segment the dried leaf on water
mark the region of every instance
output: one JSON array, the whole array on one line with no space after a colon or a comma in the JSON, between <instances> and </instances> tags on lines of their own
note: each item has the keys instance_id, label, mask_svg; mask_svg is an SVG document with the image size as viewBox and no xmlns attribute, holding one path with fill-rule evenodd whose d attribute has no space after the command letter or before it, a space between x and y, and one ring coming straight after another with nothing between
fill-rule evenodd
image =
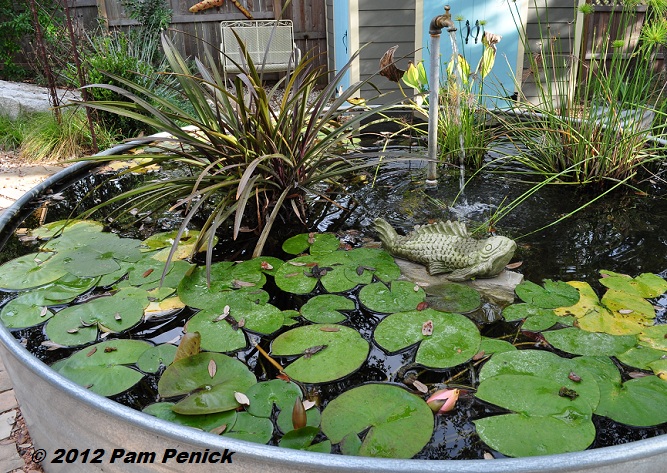
<instances>
[{"instance_id":1,"label":"dried leaf on water","mask_svg":"<svg viewBox=\"0 0 667 473\"><path fill-rule=\"evenodd\" d=\"M217 371L217 366L214 360L212 359L211 359L208 364L208 372L210 377L213 378L215 375Z\"/></svg>"}]
</instances>

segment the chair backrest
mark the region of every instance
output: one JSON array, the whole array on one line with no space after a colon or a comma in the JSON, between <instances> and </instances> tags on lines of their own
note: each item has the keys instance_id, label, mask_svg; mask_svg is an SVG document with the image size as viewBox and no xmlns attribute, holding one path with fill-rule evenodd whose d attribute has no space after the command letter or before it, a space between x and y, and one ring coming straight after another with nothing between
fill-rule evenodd
<instances>
[{"instance_id":1,"label":"chair backrest","mask_svg":"<svg viewBox=\"0 0 667 473\"><path fill-rule=\"evenodd\" d=\"M234 61L242 66L246 63L237 39L234 34L236 33L244 44L258 71L264 63L264 71L270 72L287 70L294 67L295 49L292 20L244 20L242 21L221 21L221 33L222 41L221 46L223 67L226 72L240 72Z\"/></svg>"}]
</instances>

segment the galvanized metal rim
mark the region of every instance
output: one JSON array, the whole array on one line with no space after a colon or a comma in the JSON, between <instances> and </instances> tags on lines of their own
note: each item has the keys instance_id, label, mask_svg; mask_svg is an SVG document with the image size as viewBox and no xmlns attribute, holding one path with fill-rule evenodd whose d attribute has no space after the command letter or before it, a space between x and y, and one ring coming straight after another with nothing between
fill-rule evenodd
<instances>
[{"instance_id":1,"label":"galvanized metal rim","mask_svg":"<svg viewBox=\"0 0 667 473\"><path fill-rule=\"evenodd\" d=\"M292 465L296 467L342 472L361 471L418 473L429 472L452 473L482 473L561 472L574 469L581 471L619 463L645 460L653 456L667 453L667 435L620 445L564 454L513 459L479 460L412 460L357 457L307 452L259 444L211 434L158 419L91 392L63 377L31 354L0 323L0 341L11 355L27 369L74 400L143 430L175 441L201 447L221 450L228 449L258 461ZM57 173L35 187L18 200L0 216L0 232L27 203L57 183L96 166L96 162L79 162ZM150 141L150 137L144 140L116 146L95 156L104 156L118 154Z\"/></svg>"}]
</instances>

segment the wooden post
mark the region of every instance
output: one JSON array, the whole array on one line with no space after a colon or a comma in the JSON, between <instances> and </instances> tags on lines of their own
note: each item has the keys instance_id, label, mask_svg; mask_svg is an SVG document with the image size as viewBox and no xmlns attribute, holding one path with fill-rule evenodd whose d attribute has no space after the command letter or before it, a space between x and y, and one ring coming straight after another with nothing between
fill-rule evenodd
<instances>
[{"instance_id":1,"label":"wooden post","mask_svg":"<svg viewBox=\"0 0 667 473\"><path fill-rule=\"evenodd\" d=\"M97 0L98 17L101 20L100 23L107 32L109 28L108 16L106 6L106 0Z\"/></svg>"},{"instance_id":2,"label":"wooden post","mask_svg":"<svg viewBox=\"0 0 667 473\"><path fill-rule=\"evenodd\" d=\"M281 13L282 9L281 0L272 0L273 4L274 19L278 20L281 19Z\"/></svg>"}]
</instances>

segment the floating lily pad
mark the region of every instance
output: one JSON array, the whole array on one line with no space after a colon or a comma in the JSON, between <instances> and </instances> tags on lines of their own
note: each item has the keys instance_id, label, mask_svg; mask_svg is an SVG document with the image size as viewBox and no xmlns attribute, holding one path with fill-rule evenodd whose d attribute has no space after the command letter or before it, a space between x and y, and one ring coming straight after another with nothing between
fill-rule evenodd
<instances>
[{"instance_id":1,"label":"floating lily pad","mask_svg":"<svg viewBox=\"0 0 667 473\"><path fill-rule=\"evenodd\" d=\"M224 320L219 320L222 312L210 310L202 310L189 320L187 324L187 332L199 332L201 335L201 348L204 350L218 352L231 352L247 347L246 337L242 329L238 329L234 330L231 324Z\"/></svg>"},{"instance_id":2,"label":"floating lily pad","mask_svg":"<svg viewBox=\"0 0 667 473\"><path fill-rule=\"evenodd\" d=\"M654 348L658 350L667 351L667 324L662 324L643 328L642 332L638 336L641 345Z\"/></svg>"},{"instance_id":3,"label":"floating lily pad","mask_svg":"<svg viewBox=\"0 0 667 473\"><path fill-rule=\"evenodd\" d=\"M362 288L359 294L359 298L361 303L370 310L377 312L388 313L408 311L416 309L417 305L425 300L425 293L422 288L409 281L392 281L389 288L382 282L370 284Z\"/></svg>"},{"instance_id":4,"label":"floating lily pad","mask_svg":"<svg viewBox=\"0 0 667 473\"><path fill-rule=\"evenodd\" d=\"M82 349L52 367L60 374L102 396L111 396L122 392L133 386L145 376L140 372L124 365L135 364L143 353L152 347L150 343L137 340L110 340Z\"/></svg>"},{"instance_id":5,"label":"floating lily pad","mask_svg":"<svg viewBox=\"0 0 667 473\"><path fill-rule=\"evenodd\" d=\"M207 272L206 267L198 267L189 275L183 278L178 287L178 295L184 303L191 307L198 308L205 308L224 307L219 300L229 296L229 292L236 290L240 292L249 293L248 300L254 300L255 296L264 302L268 301L268 294L260 289L266 282L266 276L260 271L251 271L249 267L243 267L236 271L232 262L223 262L210 265L210 287L207 282Z\"/></svg>"},{"instance_id":6,"label":"floating lily pad","mask_svg":"<svg viewBox=\"0 0 667 473\"><path fill-rule=\"evenodd\" d=\"M143 352L136 364L138 368L147 373L157 373L161 367L165 367L172 363L177 350L175 345L168 343L164 343L150 348Z\"/></svg>"},{"instance_id":7,"label":"floating lily pad","mask_svg":"<svg viewBox=\"0 0 667 473\"><path fill-rule=\"evenodd\" d=\"M320 255L330 253L337 250L340 245L340 241L335 235L328 233L313 233L309 234L299 234L288 239L283 243L282 248L287 254L297 255L309 250L311 255Z\"/></svg>"},{"instance_id":8,"label":"floating lily pad","mask_svg":"<svg viewBox=\"0 0 667 473\"><path fill-rule=\"evenodd\" d=\"M322 453L330 453L331 449L331 442L328 440L315 444L312 443L319 433L319 428L307 426L297 430L290 431L283 436L278 445L283 448L287 448L299 450L303 450Z\"/></svg>"},{"instance_id":9,"label":"floating lily pad","mask_svg":"<svg viewBox=\"0 0 667 473\"><path fill-rule=\"evenodd\" d=\"M236 422L237 415L236 411L228 411L216 413L199 415L185 415L179 414L173 411L174 402L158 402L145 407L142 412L167 421L173 422L177 424L195 428L205 431L210 431L225 426L230 429Z\"/></svg>"},{"instance_id":10,"label":"floating lily pad","mask_svg":"<svg viewBox=\"0 0 667 473\"><path fill-rule=\"evenodd\" d=\"M655 375L664 381L667 381L667 359L663 358L653 361L648 364L649 368L653 371Z\"/></svg>"},{"instance_id":11,"label":"floating lily pad","mask_svg":"<svg viewBox=\"0 0 667 473\"><path fill-rule=\"evenodd\" d=\"M579 298L579 292L573 287L565 282L559 281L553 281L548 279L544 281L543 287L529 281L525 281L518 285L515 289L517 295L521 300L534 306L549 309L572 306L578 302Z\"/></svg>"},{"instance_id":12,"label":"floating lily pad","mask_svg":"<svg viewBox=\"0 0 667 473\"><path fill-rule=\"evenodd\" d=\"M69 303L81 295L91 290L98 284L99 278L79 278L70 274L66 275L53 282L53 283L30 290L30 293L36 298L42 298L42 305L57 305Z\"/></svg>"},{"instance_id":13,"label":"floating lily pad","mask_svg":"<svg viewBox=\"0 0 667 473\"><path fill-rule=\"evenodd\" d=\"M481 297L479 293L471 287L454 282L430 286L424 288L427 295L426 300L431 308L444 312L465 313L471 312L477 309L481 303Z\"/></svg>"},{"instance_id":14,"label":"floating lily pad","mask_svg":"<svg viewBox=\"0 0 667 473\"><path fill-rule=\"evenodd\" d=\"M474 421L477 433L484 442L491 448L500 452L505 455L515 457L523 457L554 454L585 450L593 441L595 437L595 427L588 416L584 416L570 408L559 417L549 416L542 417L536 416L527 416L520 414L510 414L488 417Z\"/></svg>"},{"instance_id":15,"label":"floating lily pad","mask_svg":"<svg viewBox=\"0 0 667 473\"><path fill-rule=\"evenodd\" d=\"M657 275L649 273L644 273L634 278L629 276L608 271L601 271L601 274L609 276L600 279L600 283L608 288L617 290L643 298L653 298L659 296L667 291L667 281Z\"/></svg>"},{"instance_id":16,"label":"floating lily pad","mask_svg":"<svg viewBox=\"0 0 667 473\"><path fill-rule=\"evenodd\" d=\"M319 323L337 323L346 320L346 317L339 311L344 310L350 311L355 309L356 305L354 301L346 297L337 295L328 294L324 294L313 297L308 302L301 307L301 315L312 322Z\"/></svg>"},{"instance_id":17,"label":"floating lily pad","mask_svg":"<svg viewBox=\"0 0 667 473\"><path fill-rule=\"evenodd\" d=\"M0 313L0 319L5 326L10 329L30 327L43 323L53 317L54 313L42 304L43 298L30 292L27 292L8 302L2 309Z\"/></svg>"},{"instance_id":18,"label":"floating lily pad","mask_svg":"<svg viewBox=\"0 0 667 473\"><path fill-rule=\"evenodd\" d=\"M606 292L601 301L603 305L613 312L616 317L629 319L638 323L646 325L652 325L655 317L655 310L650 303L640 296L630 294L617 290L611 289Z\"/></svg>"},{"instance_id":19,"label":"floating lily pad","mask_svg":"<svg viewBox=\"0 0 667 473\"><path fill-rule=\"evenodd\" d=\"M304 383L321 383L335 380L348 375L357 370L365 362L369 352L369 345L358 332L345 326L321 324L298 327L280 335L272 342L271 350L273 356L303 355L284 369L285 373L291 378ZM307 350L312 350L316 347L325 347L309 356Z\"/></svg>"},{"instance_id":20,"label":"floating lily pad","mask_svg":"<svg viewBox=\"0 0 667 473\"><path fill-rule=\"evenodd\" d=\"M530 304L522 303L524 304L514 304L507 307L503 310L503 317L508 321L512 321L525 319L521 327L523 330L536 331L544 330L550 328L560 321L560 317L556 315L552 309L545 309L534 306Z\"/></svg>"},{"instance_id":21,"label":"floating lily pad","mask_svg":"<svg viewBox=\"0 0 667 473\"><path fill-rule=\"evenodd\" d=\"M71 234L79 233L80 234L102 232L104 228L103 224L99 222L91 220L80 220L73 219L69 220L63 220L47 223L35 229L31 230L31 235L42 240L49 239L65 231Z\"/></svg>"},{"instance_id":22,"label":"floating lily pad","mask_svg":"<svg viewBox=\"0 0 667 473\"><path fill-rule=\"evenodd\" d=\"M96 298L84 303L68 307L59 312L47 324L45 331L50 340L56 343L67 346L75 346L94 341L97 337L98 327L104 331L119 332L127 330L140 322L149 303L146 291L136 288L123 288L113 295Z\"/></svg>"},{"instance_id":23,"label":"floating lily pad","mask_svg":"<svg viewBox=\"0 0 667 473\"><path fill-rule=\"evenodd\" d=\"M278 269L275 275L275 281L277 286L285 292L296 294L309 294L314 290L318 282L317 277L308 276L308 269L313 267L318 264L317 260L311 256L301 256L288 261ZM309 271L312 273L312 269Z\"/></svg>"},{"instance_id":24,"label":"floating lily pad","mask_svg":"<svg viewBox=\"0 0 667 473\"><path fill-rule=\"evenodd\" d=\"M238 263L235 268L238 277L242 274L241 271L253 274L259 272L266 274L274 275L284 263L281 259L268 256L262 256Z\"/></svg>"},{"instance_id":25,"label":"floating lily pad","mask_svg":"<svg viewBox=\"0 0 667 473\"><path fill-rule=\"evenodd\" d=\"M47 324L46 333L52 341L64 345L74 346L96 340L98 328L108 332L122 332L136 325L143 318L143 311L148 305L146 294L142 291L137 292L126 290L113 296L101 297L90 301L84 304L75 305L62 310ZM89 331L92 327L93 331Z\"/></svg>"},{"instance_id":26,"label":"floating lily pad","mask_svg":"<svg viewBox=\"0 0 667 473\"><path fill-rule=\"evenodd\" d=\"M484 354L489 355L495 353L500 353L508 351L513 351L517 350L515 346L508 342L504 340L495 339L486 337L481 337L480 352L484 352Z\"/></svg>"},{"instance_id":27,"label":"floating lily pad","mask_svg":"<svg viewBox=\"0 0 667 473\"><path fill-rule=\"evenodd\" d=\"M270 419L260 417L256 417L246 412L238 412L236 422L229 428L223 432L224 436L230 437L251 442L265 444L269 442L273 435L273 425Z\"/></svg>"},{"instance_id":28,"label":"floating lily pad","mask_svg":"<svg viewBox=\"0 0 667 473\"><path fill-rule=\"evenodd\" d=\"M602 333L589 332L572 327L559 330L544 332L543 335L550 344L559 349L568 353L580 355L597 356L614 356L625 352L637 344L637 337L632 335L619 336Z\"/></svg>"},{"instance_id":29,"label":"floating lily pad","mask_svg":"<svg viewBox=\"0 0 667 473\"><path fill-rule=\"evenodd\" d=\"M357 455L363 456L398 458L410 458L420 451L430 440L433 430L433 413L424 400L397 386L382 384L368 384L351 389L329 402L322 414L322 430L332 443L340 443L347 435L360 435L366 431Z\"/></svg>"},{"instance_id":30,"label":"floating lily pad","mask_svg":"<svg viewBox=\"0 0 667 473\"><path fill-rule=\"evenodd\" d=\"M431 368L447 368L456 366L469 360L480 351L481 336L475 324L462 315L439 312L432 309L428 309L421 311L412 311L393 314L382 320L377 326L374 333L374 338L379 346L390 353L396 352L419 342L419 348L415 358L415 362ZM428 321L432 322L432 335L424 334L423 327Z\"/></svg>"},{"instance_id":31,"label":"floating lily pad","mask_svg":"<svg viewBox=\"0 0 667 473\"><path fill-rule=\"evenodd\" d=\"M173 407L174 412L181 414L207 414L235 409L240 406L234 395L235 391L244 393L250 386L256 383L256 378L242 362L222 354L205 352L176 361L167 368L160 379L158 385L158 392L162 398L183 395L188 395Z\"/></svg>"},{"instance_id":32,"label":"floating lily pad","mask_svg":"<svg viewBox=\"0 0 667 473\"><path fill-rule=\"evenodd\" d=\"M667 422L667 410L665 406L667 402L667 383L656 376L648 376L629 380L620 385L615 385L611 391L603 393L597 413L624 424L643 427L657 425Z\"/></svg>"},{"instance_id":33,"label":"floating lily pad","mask_svg":"<svg viewBox=\"0 0 667 473\"><path fill-rule=\"evenodd\" d=\"M49 261L54 254L47 252L39 252L22 256L7 262L0 266L0 288L12 290L23 290L45 285L53 282L61 278L66 275L68 271L61 264L52 264L54 260Z\"/></svg>"},{"instance_id":34,"label":"floating lily pad","mask_svg":"<svg viewBox=\"0 0 667 473\"><path fill-rule=\"evenodd\" d=\"M628 366L644 370L650 370L649 364L660 359L665 356L665 352L663 351L640 345L636 347L634 347L623 353L616 355L616 358L622 363Z\"/></svg>"}]
</instances>

